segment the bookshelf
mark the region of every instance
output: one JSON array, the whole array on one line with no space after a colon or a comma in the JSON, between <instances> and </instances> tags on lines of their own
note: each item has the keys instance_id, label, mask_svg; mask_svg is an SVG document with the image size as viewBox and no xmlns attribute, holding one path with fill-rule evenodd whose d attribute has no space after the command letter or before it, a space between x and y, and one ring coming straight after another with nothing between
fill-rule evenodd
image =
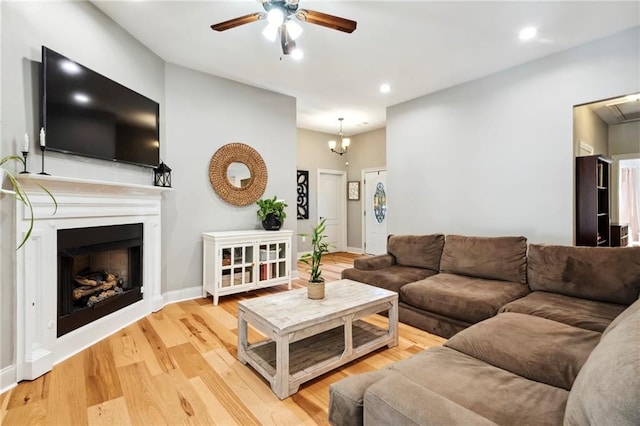
<instances>
[{"instance_id":1,"label":"bookshelf","mask_svg":"<svg viewBox=\"0 0 640 426\"><path fill-rule=\"evenodd\" d=\"M611 246L610 231L610 172L612 160L603 155L576 157L576 246Z\"/></svg>"}]
</instances>

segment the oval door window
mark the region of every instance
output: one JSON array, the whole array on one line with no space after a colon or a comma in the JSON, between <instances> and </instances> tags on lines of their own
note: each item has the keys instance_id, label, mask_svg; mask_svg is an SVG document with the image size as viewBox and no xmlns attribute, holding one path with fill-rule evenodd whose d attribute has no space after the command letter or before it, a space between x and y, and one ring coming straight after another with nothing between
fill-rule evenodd
<instances>
[{"instance_id":1,"label":"oval door window","mask_svg":"<svg viewBox=\"0 0 640 426\"><path fill-rule=\"evenodd\" d=\"M379 182L376 186L376 188L373 199L373 207L375 218L378 223L382 223L386 216L387 205L386 202L386 194L383 183Z\"/></svg>"}]
</instances>

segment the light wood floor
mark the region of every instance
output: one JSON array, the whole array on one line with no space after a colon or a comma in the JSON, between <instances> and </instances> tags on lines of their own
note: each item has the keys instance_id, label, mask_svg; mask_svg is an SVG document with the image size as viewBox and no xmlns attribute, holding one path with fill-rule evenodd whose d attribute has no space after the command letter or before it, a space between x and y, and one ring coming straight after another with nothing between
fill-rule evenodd
<instances>
[{"instance_id":1,"label":"light wood floor","mask_svg":"<svg viewBox=\"0 0 640 426\"><path fill-rule=\"evenodd\" d=\"M268 384L249 367L236 360L237 338L237 301L286 290L286 285L272 288L240 295L221 297L219 306L213 306L211 298L186 301L168 305L158 312L151 314L54 367L52 371L33 381L25 381L0 396L0 416L2 425L154 425L177 424L234 425L327 425L328 389L330 384L347 376L378 369L392 362L409 357L425 348L440 344L445 340L400 323L400 341L398 347L381 349L303 385L298 393L282 401L273 394ZM355 255L337 253L323 258L323 275L327 281L339 279L341 270L352 265ZM298 264L301 278L293 282L295 287L305 287L304 265ZM385 318L375 315L369 321L385 323Z\"/></svg>"}]
</instances>

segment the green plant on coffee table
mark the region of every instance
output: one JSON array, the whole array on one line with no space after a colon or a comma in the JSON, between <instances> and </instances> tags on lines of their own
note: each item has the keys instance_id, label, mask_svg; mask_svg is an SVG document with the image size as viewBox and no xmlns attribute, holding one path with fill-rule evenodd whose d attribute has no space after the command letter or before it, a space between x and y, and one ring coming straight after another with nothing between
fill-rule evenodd
<instances>
[{"instance_id":1,"label":"green plant on coffee table","mask_svg":"<svg viewBox=\"0 0 640 426\"><path fill-rule=\"evenodd\" d=\"M310 283L319 283L325 281L322 277L321 262L322 255L329 252L330 244L326 242L327 235L324 233L326 229L325 223L326 219L322 219L312 230L312 234L299 234L303 237L311 237L312 252L301 256L300 261L307 265L309 268L308 270L310 275L309 280Z\"/></svg>"},{"instance_id":2,"label":"green plant on coffee table","mask_svg":"<svg viewBox=\"0 0 640 426\"><path fill-rule=\"evenodd\" d=\"M2 191L11 194L14 198L25 205L28 209L30 222L29 227L23 239L17 249L20 249L29 239L33 230L34 224L34 216L33 207L26 192L24 190L13 174L6 169L2 169L3 173L9 181L14 191ZM25 162L24 158L17 156L8 156L0 158L0 166L11 161L15 161L24 166ZM50 196L54 203L54 215L57 210L57 201L50 191L36 182L36 184Z\"/></svg>"}]
</instances>

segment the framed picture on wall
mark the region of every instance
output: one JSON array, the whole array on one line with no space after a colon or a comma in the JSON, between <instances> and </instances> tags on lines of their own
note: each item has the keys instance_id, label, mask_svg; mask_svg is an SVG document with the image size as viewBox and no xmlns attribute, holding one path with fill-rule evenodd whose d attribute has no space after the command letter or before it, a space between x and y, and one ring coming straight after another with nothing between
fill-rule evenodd
<instances>
[{"instance_id":1,"label":"framed picture on wall","mask_svg":"<svg viewBox=\"0 0 640 426\"><path fill-rule=\"evenodd\" d=\"M348 200L359 200L360 198L360 182L358 181L349 181L348 184Z\"/></svg>"}]
</instances>

